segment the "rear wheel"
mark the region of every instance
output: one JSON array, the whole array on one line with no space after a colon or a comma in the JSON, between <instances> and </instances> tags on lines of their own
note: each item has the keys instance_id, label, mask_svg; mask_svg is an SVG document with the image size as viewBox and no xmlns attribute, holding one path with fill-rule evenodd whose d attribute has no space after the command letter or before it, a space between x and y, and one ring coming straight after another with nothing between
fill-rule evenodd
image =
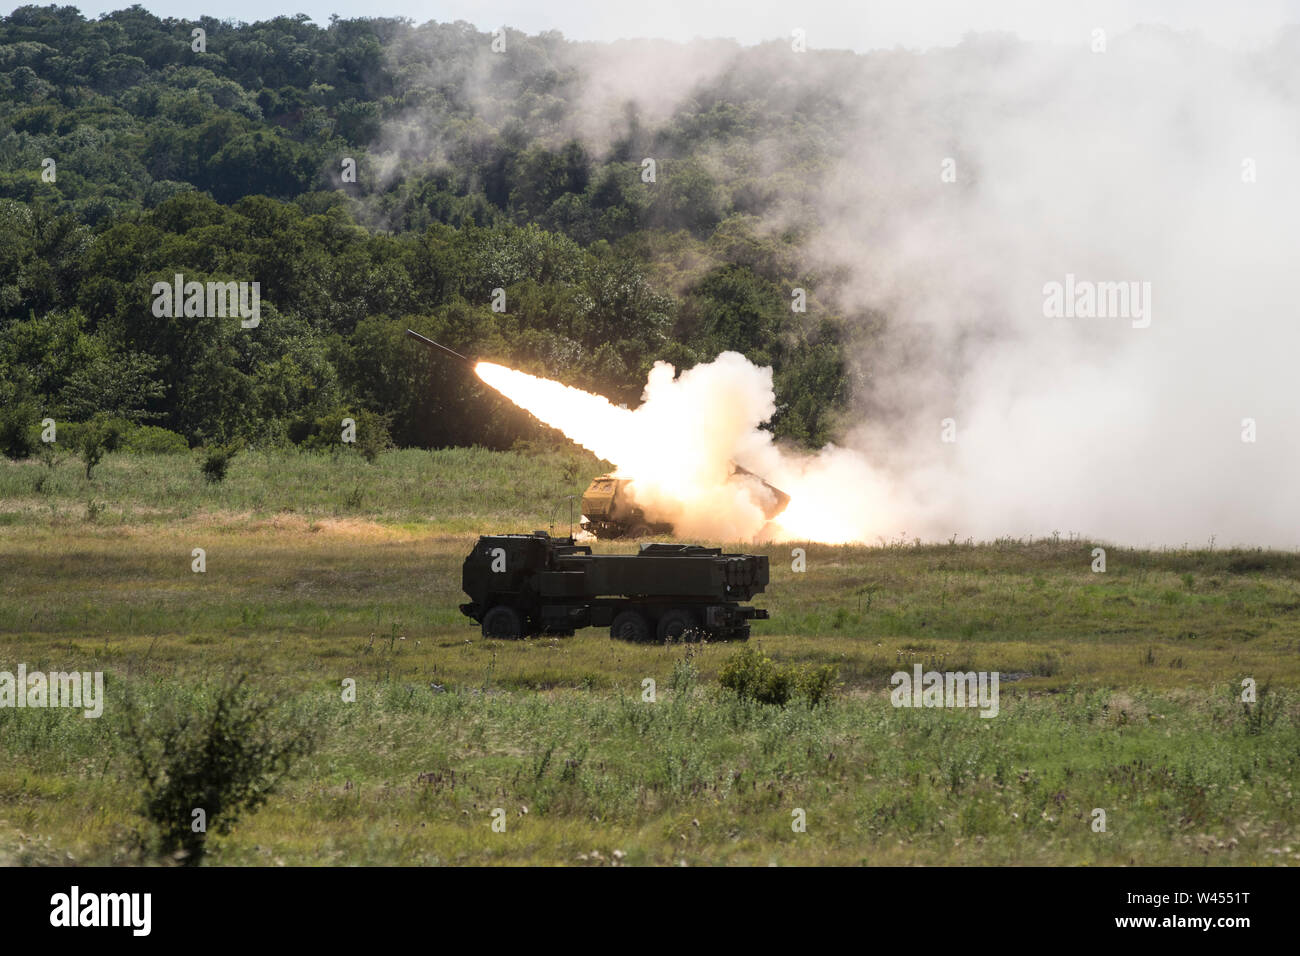
<instances>
[{"instance_id":1,"label":"rear wheel","mask_svg":"<svg viewBox=\"0 0 1300 956\"><path fill-rule=\"evenodd\" d=\"M673 608L664 613L659 622L657 630L657 636L660 642L673 642L697 639L698 632L697 621L694 614L689 610L681 608Z\"/></svg>"},{"instance_id":2,"label":"rear wheel","mask_svg":"<svg viewBox=\"0 0 1300 956\"><path fill-rule=\"evenodd\" d=\"M613 619L610 630L611 638L634 642L644 642L650 639L650 627L644 615L634 610L628 610L620 613Z\"/></svg>"},{"instance_id":3,"label":"rear wheel","mask_svg":"<svg viewBox=\"0 0 1300 956\"><path fill-rule=\"evenodd\" d=\"M486 638L511 639L517 639L523 636L524 624L522 615L514 608L507 605L497 605L489 610L483 617L481 623L482 634Z\"/></svg>"}]
</instances>

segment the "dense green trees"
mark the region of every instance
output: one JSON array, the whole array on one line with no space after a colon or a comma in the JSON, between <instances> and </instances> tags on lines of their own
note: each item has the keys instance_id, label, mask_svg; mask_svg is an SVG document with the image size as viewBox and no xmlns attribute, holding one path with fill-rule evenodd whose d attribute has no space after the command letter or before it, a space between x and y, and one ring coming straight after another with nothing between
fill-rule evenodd
<instances>
[{"instance_id":1,"label":"dense green trees","mask_svg":"<svg viewBox=\"0 0 1300 956\"><path fill-rule=\"evenodd\" d=\"M464 23L415 25L398 19L335 20L321 29L300 16L248 24L160 19L136 6L87 21L72 7L27 6L0 21L0 399L5 421L89 421L97 415L170 429L193 443L325 441L329 421L346 413L403 445L506 444L536 433L537 425L465 374L402 337L409 325L472 355L499 360L634 404L656 359L687 366L732 348L776 369L779 435L811 445L827 441L848 395L838 328L800 266L798 229L776 238L759 225L778 188L750 154L783 114L754 103L764 84L706 90L661 124L644 123L630 106L626 135L599 151L574 134L583 91L581 49L559 36L508 34L513 55L488 59L490 38ZM260 323L248 329L233 316L156 314L152 288L179 275L198 283L259 283ZM816 318L790 310L794 286L807 288ZM641 156L660 157L654 182L643 181ZM191 48L193 28L206 30L206 50ZM496 289L504 289L505 311L492 310Z\"/></svg>"}]
</instances>

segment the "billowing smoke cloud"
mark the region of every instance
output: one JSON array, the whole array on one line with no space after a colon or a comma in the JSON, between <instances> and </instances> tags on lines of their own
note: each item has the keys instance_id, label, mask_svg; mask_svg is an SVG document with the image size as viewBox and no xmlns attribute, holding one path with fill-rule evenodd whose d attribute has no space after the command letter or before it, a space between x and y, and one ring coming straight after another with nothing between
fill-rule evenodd
<instances>
[{"instance_id":1,"label":"billowing smoke cloud","mask_svg":"<svg viewBox=\"0 0 1300 956\"><path fill-rule=\"evenodd\" d=\"M1111 40L1104 52L988 41L926 59L918 84L899 102L868 92L860 107L863 118L825 191L817 255L851 266L850 300L887 311L891 330L864 357L875 383L861 398L874 410L846 440L890 475L900 530L928 537L1079 533L1135 544L1230 543L1297 545L1300 498L1290 492L1300 474L1293 369L1300 341L1291 279L1300 191L1295 71L1275 72L1286 48L1232 55L1200 39L1143 29ZM1077 288L1100 282L1150 284L1144 314L1045 317L1045 290L1073 275Z\"/></svg>"},{"instance_id":2,"label":"billowing smoke cloud","mask_svg":"<svg viewBox=\"0 0 1300 956\"><path fill-rule=\"evenodd\" d=\"M731 356L677 377L660 368L650 377L642 422L664 415L624 457L606 455L641 481L647 461L674 461L677 475L640 487L648 500L711 482L718 499L697 500L679 516L685 534L731 536L727 529L754 526L717 472L734 459L796 496L783 524L753 532L830 540L920 537L931 540L1074 533L1132 544L1300 545L1300 428L1293 385L1300 339L1292 277L1300 210L1300 30L1285 31L1255 50L1227 49L1199 35L1142 28L1100 38L1088 31L1051 45L993 34L924 53L792 54L785 43L753 49L676 47L658 63L655 44L639 47L634 71L607 47L586 52L568 78L584 107L562 126L600 152L628 131L625 104L634 102L646 124L691 101L701 87L764 105L758 147L728 150L728 162L768 167L783 193L765 215L765 229L808 228L804 254L810 271L840 279L816 292L848 314L886 317L850 331L856 388L854 419L837 446L803 459L780 452L758 426L772 412L771 375Z\"/></svg>"}]
</instances>

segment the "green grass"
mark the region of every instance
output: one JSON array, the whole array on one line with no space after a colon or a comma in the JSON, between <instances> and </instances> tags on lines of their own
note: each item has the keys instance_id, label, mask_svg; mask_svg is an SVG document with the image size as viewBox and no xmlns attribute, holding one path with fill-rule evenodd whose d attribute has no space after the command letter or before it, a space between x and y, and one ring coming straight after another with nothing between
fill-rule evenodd
<instances>
[{"instance_id":1,"label":"green grass","mask_svg":"<svg viewBox=\"0 0 1300 956\"><path fill-rule=\"evenodd\" d=\"M600 465L559 453L536 455L454 450L386 453L372 466L352 456L244 453L220 486L203 483L196 459L108 455L91 482L69 461L38 485L43 465L0 463L0 668L105 670L109 687L105 717L89 721L70 711L0 710L0 862L129 862L138 796L122 731L125 697L184 706L205 685L238 668L323 732L320 748L264 808L212 843L209 863L1029 863L1112 864L1295 863L1300 851L1295 791L1300 764L1300 555L1276 552L1108 549L1106 574L1091 573L1091 543L1044 540L964 546L807 547L807 572L791 571L790 545L763 546L774 572L754 638L778 661L838 665L841 685L830 706L773 708L738 701L716 683L733 646L631 646L589 628L569 638L486 642L460 613L459 565L477 532L547 528L557 498L579 492ZM914 662L1004 673L1000 715L890 707L889 674ZM1245 676L1265 687L1262 711L1238 700ZM190 571L194 547L206 549L207 573ZM358 702L341 701L340 683L357 680ZM491 831L491 810L506 810L506 833ZM807 833L791 831L794 809L807 812ZM1107 832L1092 832L1093 809L1106 810ZM657 682L657 702L642 702L644 679ZM104 503L91 521L85 502Z\"/></svg>"},{"instance_id":2,"label":"green grass","mask_svg":"<svg viewBox=\"0 0 1300 956\"><path fill-rule=\"evenodd\" d=\"M482 520L507 522L512 529L518 521L568 524L568 495L580 495L601 465L589 455L541 450L534 453L488 451L477 447L434 451L405 450L385 452L378 463L370 466L357 452L331 454L284 451L245 451L235 456L223 483L205 482L201 470L202 455L108 455L87 482L80 459L67 454L51 469L34 459L0 464L0 523L21 526L83 520L92 501L100 507L95 523L143 525L227 517L242 519L294 514L308 519L359 516L382 523L435 523L449 531L478 531Z\"/></svg>"}]
</instances>

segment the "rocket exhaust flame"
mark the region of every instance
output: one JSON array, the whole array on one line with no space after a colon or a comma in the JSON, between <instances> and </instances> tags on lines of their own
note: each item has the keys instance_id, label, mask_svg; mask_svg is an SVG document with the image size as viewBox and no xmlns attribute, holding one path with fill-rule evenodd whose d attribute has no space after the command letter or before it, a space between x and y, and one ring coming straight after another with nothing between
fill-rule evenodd
<instances>
[{"instance_id":1,"label":"rocket exhaust flame","mask_svg":"<svg viewBox=\"0 0 1300 956\"><path fill-rule=\"evenodd\" d=\"M629 431L634 412L614 405L601 396L489 362L481 361L475 364L475 372L484 382L547 424L562 431L572 440L602 458L619 464L631 454Z\"/></svg>"},{"instance_id":2,"label":"rocket exhaust flame","mask_svg":"<svg viewBox=\"0 0 1300 956\"><path fill-rule=\"evenodd\" d=\"M478 361L474 367L479 378L522 408L599 457L615 463L617 475L631 478L634 497L651 520L673 523L678 535L732 541L779 540L837 543L865 540L874 530L869 515L878 514L883 495L879 481L858 455L830 445L814 456L792 454L776 446L762 426L775 412L771 369L756 367L738 353L729 352L677 375L673 365L659 361L650 372L641 405L634 410L617 406L601 396L489 362ZM757 481L731 480L734 462L763 477L792 496L788 507L771 522L764 514L773 510L769 492Z\"/></svg>"}]
</instances>

